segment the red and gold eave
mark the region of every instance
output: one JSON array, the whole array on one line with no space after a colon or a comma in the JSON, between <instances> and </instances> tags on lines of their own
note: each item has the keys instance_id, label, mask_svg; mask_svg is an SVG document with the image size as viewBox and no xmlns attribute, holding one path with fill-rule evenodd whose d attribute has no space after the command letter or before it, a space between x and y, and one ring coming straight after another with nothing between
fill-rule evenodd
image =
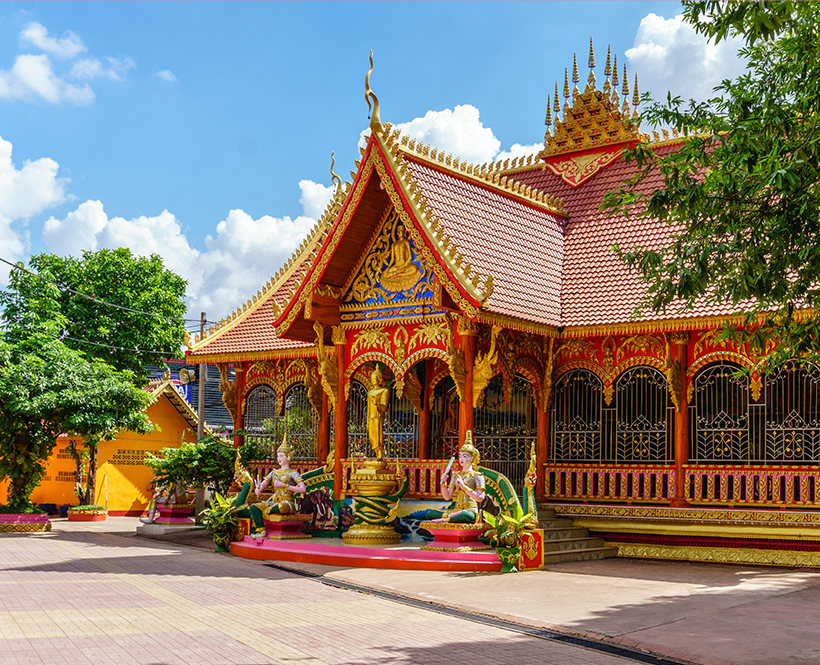
<instances>
[{"instance_id":1,"label":"red and gold eave","mask_svg":"<svg viewBox=\"0 0 820 665\"><path fill-rule=\"evenodd\" d=\"M418 249L424 263L436 262L432 268L442 288L442 307L457 312L474 320L485 298L448 256L443 255L423 216L408 190L408 184L401 174L396 153L387 147L382 136L374 132L369 138L349 192L332 226L313 261L293 294L283 306L273 322L277 336L308 341L314 339L313 320L328 324L339 324L338 300L341 293L334 294L333 290L342 288L373 232L385 207L391 205L401 213L405 224L409 220L412 226L410 233L424 245Z\"/></svg>"}]
</instances>

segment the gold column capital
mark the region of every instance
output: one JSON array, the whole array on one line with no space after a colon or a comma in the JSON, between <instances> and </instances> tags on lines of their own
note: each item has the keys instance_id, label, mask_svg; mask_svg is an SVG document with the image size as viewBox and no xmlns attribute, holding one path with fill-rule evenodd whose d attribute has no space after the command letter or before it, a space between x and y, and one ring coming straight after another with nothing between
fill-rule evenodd
<instances>
[{"instance_id":1,"label":"gold column capital","mask_svg":"<svg viewBox=\"0 0 820 665\"><path fill-rule=\"evenodd\" d=\"M672 344L677 345L686 345L690 340L690 335L688 331L678 331L670 333L670 336Z\"/></svg>"},{"instance_id":2,"label":"gold column capital","mask_svg":"<svg viewBox=\"0 0 820 665\"><path fill-rule=\"evenodd\" d=\"M457 331L460 336L469 336L478 335L480 326L477 322L462 316L458 318L457 327Z\"/></svg>"},{"instance_id":3,"label":"gold column capital","mask_svg":"<svg viewBox=\"0 0 820 665\"><path fill-rule=\"evenodd\" d=\"M338 346L345 346L347 337L346 332L341 325L332 325L331 328L331 339L334 344Z\"/></svg>"}]
</instances>

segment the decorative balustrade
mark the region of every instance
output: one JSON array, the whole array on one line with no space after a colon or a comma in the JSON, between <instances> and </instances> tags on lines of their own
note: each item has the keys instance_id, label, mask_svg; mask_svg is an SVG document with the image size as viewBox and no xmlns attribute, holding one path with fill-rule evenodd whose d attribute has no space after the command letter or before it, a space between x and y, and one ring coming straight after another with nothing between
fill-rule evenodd
<instances>
[{"instance_id":1,"label":"decorative balustrade","mask_svg":"<svg viewBox=\"0 0 820 665\"><path fill-rule=\"evenodd\" d=\"M617 501L651 503L667 503L673 498L675 481L675 467L664 465L589 465L545 464L547 499L556 499L592 501Z\"/></svg>"},{"instance_id":2,"label":"decorative balustrade","mask_svg":"<svg viewBox=\"0 0 820 665\"><path fill-rule=\"evenodd\" d=\"M788 507L817 506L820 483L820 469L816 466L786 466L684 465L686 501L693 504L747 505Z\"/></svg>"},{"instance_id":3,"label":"decorative balustrade","mask_svg":"<svg viewBox=\"0 0 820 665\"><path fill-rule=\"evenodd\" d=\"M440 489L440 481L441 475L447 465L448 460L406 460L402 459L398 462L404 475L409 479L408 490L405 496L406 499L422 499L441 498ZM349 495L353 493L350 484L350 476L355 468L359 468L365 460L361 458L350 458L342 460L343 470L343 482L342 489L343 493ZM388 470L395 472L398 460L384 459Z\"/></svg>"}]
</instances>

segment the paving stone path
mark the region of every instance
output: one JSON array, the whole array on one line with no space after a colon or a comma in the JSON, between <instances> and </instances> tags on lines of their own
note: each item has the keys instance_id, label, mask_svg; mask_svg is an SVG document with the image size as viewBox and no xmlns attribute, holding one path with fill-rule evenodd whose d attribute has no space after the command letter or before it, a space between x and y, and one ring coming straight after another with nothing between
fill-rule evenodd
<instances>
[{"instance_id":1,"label":"paving stone path","mask_svg":"<svg viewBox=\"0 0 820 665\"><path fill-rule=\"evenodd\" d=\"M190 547L148 541L100 529L75 528L65 522L49 534L0 534L0 665L48 664L143 665L222 664L345 665L386 664L463 665L474 663L529 665L621 665L635 661L529 636L333 586L253 562Z\"/></svg>"}]
</instances>

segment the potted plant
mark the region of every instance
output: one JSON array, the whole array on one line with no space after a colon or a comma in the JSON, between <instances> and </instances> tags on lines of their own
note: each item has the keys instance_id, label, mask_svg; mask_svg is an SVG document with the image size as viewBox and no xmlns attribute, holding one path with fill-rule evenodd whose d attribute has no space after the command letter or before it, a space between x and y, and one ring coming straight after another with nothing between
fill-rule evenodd
<instances>
[{"instance_id":1,"label":"potted plant","mask_svg":"<svg viewBox=\"0 0 820 665\"><path fill-rule=\"evenodd\" d=\"M103 506L91 504L89 505L80 505L68 508L67 515L69 521L105 521L107 518L107 509Z\"/></svg>"},{"instance_id":2,"label":"potted plant","mask_svg":"<svg viewBox=\"0 0 820 665\"><path fill-rule=\"evenodd\" d=\"M237 538L239 527L239 519L235 505L237 494L227 498L217 492L212 497L210 506L201 512L202 523L212 536L214 542L217 547L216 552L228 552L230 543Z\"/></svg>"},{"instance_id":3,"label":"potted plant","mask_svg":"<svg viewBox=\"0 0 820 665\"><path fill-rule=\"evenodd\" d=\"M523 535L526 530L535 526L535 516L531 513L524 514L521 505L516 502L508 512L494 515L484 510L484 520L491 525L491 529L487 530L484 535L495 548L502 565L501 573L510 572L517 572L521 551L521 544Z\"/></svg>"}]
</instances>

